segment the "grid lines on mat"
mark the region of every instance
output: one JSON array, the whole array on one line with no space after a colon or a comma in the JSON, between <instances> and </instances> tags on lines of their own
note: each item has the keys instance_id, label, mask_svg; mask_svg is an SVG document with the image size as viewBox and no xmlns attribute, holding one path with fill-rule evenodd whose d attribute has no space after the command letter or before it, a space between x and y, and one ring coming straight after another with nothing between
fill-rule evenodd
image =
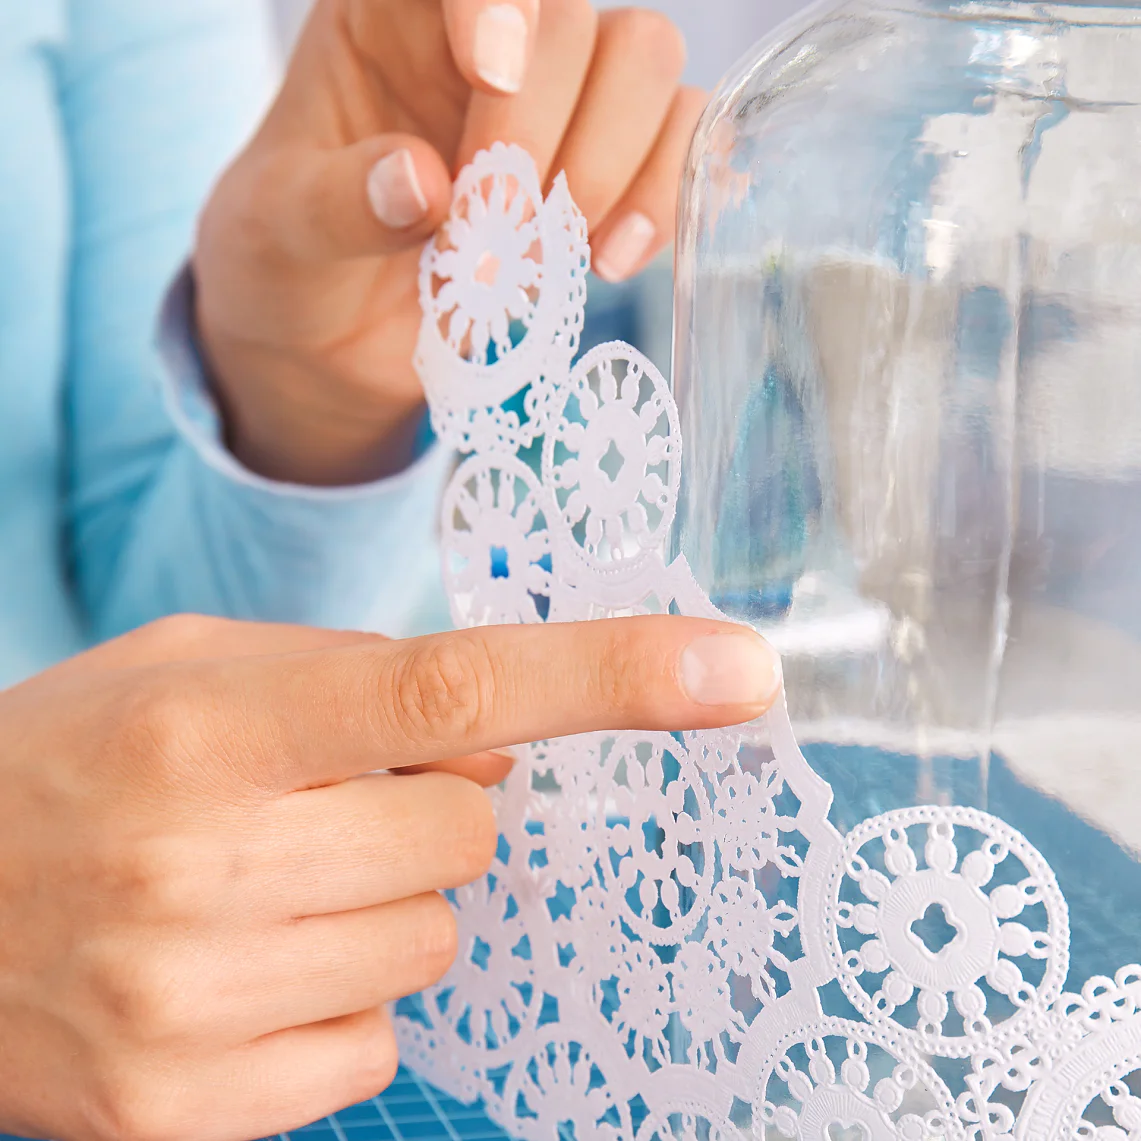
<instances>
[{"instance_id":1,"label":"grid lines on mat","mask_svg":"<svg viewBox=\"0 0 1141 1141\"><path fill-rule=\"evenodd\" d=\"M382 1096L342 1111L330 1117L266 1141L508 1141L507 1135L489 1120L478 1107L467 1107L438 1092L409 1071L402 1068L393 1084Z\"/></svg>"}]
</instances>

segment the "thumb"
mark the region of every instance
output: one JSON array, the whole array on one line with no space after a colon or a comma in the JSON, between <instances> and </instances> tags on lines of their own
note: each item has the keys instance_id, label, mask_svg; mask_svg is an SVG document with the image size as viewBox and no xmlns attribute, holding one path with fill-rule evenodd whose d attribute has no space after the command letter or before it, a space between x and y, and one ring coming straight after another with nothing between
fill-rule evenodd
<instances>
[{"instance_id":1,"label":"thumb","mask_svg":"<svg viewBox=\"0 0 1141 1141\"><path fill-rule=\"evenodd\" d=\"M422 245L445 219L451 204L452 185L448 168L438 152L427 142L413 135L393 134L372 137L342 149L291 151L276 154L269 181L276 185L269 199L275 203L281 243L300 261L333 261L398 253Z\"/></svg>"}]
</instances>

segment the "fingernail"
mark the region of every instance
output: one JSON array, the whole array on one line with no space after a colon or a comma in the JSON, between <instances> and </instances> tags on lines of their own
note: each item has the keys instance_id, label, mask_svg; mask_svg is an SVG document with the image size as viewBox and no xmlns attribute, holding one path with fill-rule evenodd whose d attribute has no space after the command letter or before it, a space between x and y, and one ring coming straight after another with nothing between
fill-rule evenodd
<instances>
[{"instance_id":1,"label":"fingernail","mask_svg":"<svg viewBox=\"0 0 1141 1141\"><path fill-rule=\"evenodd\" d=\"M488 85L505 94L516 94L522 89L526 69L528 26L523 12L514 4L494 4L484 9L476 21L473 55L476 72Z\"/></svg>"},{"instance_id":2,"label":"fingernail","mask_svg":"<svg viewBox=\"0 0 1141 1141\"><path fill-rule=\"evenodd\" d=\"M371 168L367 183L369 201L376 216L387 227L397 230L407 229L423 220L428 212L428 203L420 184L411 152L404 148L383 157Z\"/></svg>"},{"instance_id":3,"label":"fingernail","mask_svg":"<svg viewBox=\"0 0 1141 1141\"><path fill-rule=\"evenodd\" d=\"M743 632L738 634L719 634L702 637L690 644L682 653L680 664L681 683L688 697L697 704L709 706L749 706L770 704L782 685L782 670L779 656L759 635Z\"/></svg>"},{"instance_id":4,"label":"fingernail","mask_svg":"<svg viewBox=\"0 0 1141 1141\"><path fill-rule=\"evenodd\" d=\"M623 219L611 233L593 257L593 271L606 282L619 283L630 277L641 267L657 234L656 227L649 217L639 211L633 211Z\"/></svg>"}]
</instances>

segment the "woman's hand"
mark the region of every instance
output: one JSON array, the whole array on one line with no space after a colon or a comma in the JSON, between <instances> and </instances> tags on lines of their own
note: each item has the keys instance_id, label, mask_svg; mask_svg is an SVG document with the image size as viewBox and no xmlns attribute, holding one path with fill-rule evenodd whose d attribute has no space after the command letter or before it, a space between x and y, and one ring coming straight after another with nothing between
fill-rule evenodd
<instances>
[{"instance_id":1,"label":"woman's hand","mask_svg":"<svg viewBox=\"0 0 1141 1141\"><path fill-rule=\"evenodd\" d=\"M422 413L422 393L411 363L420 318L417 285L418 251L449 210L452 174L496 139L526 146L546 176L566 169L571 189L591 226L596 271L614 280L642 268L672 237L679 179L690 137L705 101L702 92L678 87L685 57L682 36L664 16L642 9L595 12L589 0L318 0L278 98L259 132L222 180L203 217L195 260L200 334L224 408L230 447L245 464L270 477L317 484L347 483L385 475L407 462Z\"/></svg>"},{"instance_id":2,"label":"woman's hand","mask_svg":"<svg viewBox=\"0 0 1141 1141\"><path fill-rule=\"evenodd\" d=\"M513 743L605 728L676 730L744 722L764 712L779 690L779 665L763 641L750 631L701 620L652 618L545 627L501 627L404 642L308 630L182 618L164 620L0 695L0 1130L72 1141L237 1141L287 1131L378 1093L396 1072L396 1047L383 1004L433 983L447 971L457 948L454 919L438 892L470 881L486 871L497 843L492 810L479 784L500 780L510 765L493 750ZM398 780L375 769L416 770Z\"/></svg>"}]
</instances>

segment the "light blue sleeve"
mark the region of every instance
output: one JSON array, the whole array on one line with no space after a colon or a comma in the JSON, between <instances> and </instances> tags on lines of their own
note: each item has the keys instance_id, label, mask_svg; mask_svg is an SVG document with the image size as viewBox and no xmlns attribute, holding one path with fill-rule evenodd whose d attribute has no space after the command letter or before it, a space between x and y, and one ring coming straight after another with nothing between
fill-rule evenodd
<instances>
[{"instance_id":1,"label":"light blue sleeve","mask_svg":"<svg viewBox=\"0 0 1141 1141\"><path fill-rule=\"evenodd\" d=\"M430 448L406 472L371 486L327 491L271 483L244 470L221 447L216 413L202 384L187 327L185 281L169 294L161 352L155 334L160 301L191 246L194 220L214 178L252 130L273 86L275 71L267 14L259 0L69 0L66 41L59 58L59 90L72 174L74 220L66 391L70 563L77 588L97 637L111 636L164 614L185 611L408 634L445 624L435 539L438 494L451 460L440 448Z\"/></svg>"}]
</instances>

